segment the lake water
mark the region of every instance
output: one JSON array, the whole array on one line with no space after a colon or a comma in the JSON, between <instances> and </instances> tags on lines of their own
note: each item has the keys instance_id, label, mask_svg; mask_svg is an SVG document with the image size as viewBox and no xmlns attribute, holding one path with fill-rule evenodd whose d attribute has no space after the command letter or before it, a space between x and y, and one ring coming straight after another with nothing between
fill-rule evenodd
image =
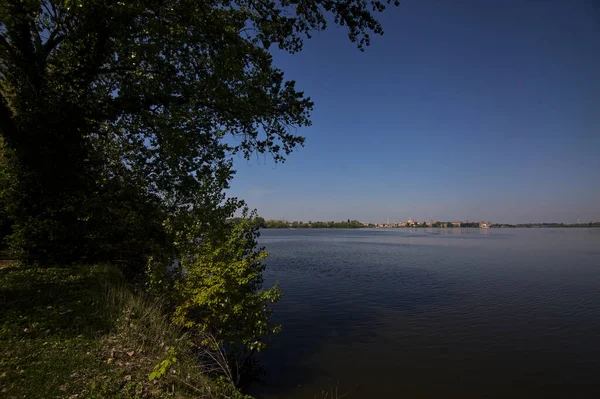
<instances>
[{"instance_id":1,"label":"lake water","mask_svg":"<svg viewBox=\"0 0 600 399\"><path fill-rule=\"evenodd\" d=\"M495 398L600 397L600 229L406 229L298 230L263 230L260 241L270 252L265 276L267 285L278 280L286 295L275 307L275 322L283 324L283 332L272 340L270 350L258 358L267 369L266 384L258 388L261 398L325 398L323 392L337 389L338 397L347 394L346 398Z\"/></svg>"}]
</instances>

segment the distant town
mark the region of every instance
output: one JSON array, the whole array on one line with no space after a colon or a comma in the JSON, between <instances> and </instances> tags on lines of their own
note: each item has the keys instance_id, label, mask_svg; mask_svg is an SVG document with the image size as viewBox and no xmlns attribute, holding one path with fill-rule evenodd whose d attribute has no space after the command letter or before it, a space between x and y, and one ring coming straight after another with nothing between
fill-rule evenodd
<instances>
[{"instance_id":1,"label":"distant town","mask_svg":"<svg viewBox=\"0 0 600 399\"><path fill-rule=\"evenodd\" d=\"M363 226L367 227L386 228L404 228L408 227L417 228L427 227L442 228L527 228L537 228L560 227L600 227L600 222L591 222L581 223L581 222L569 224L561 223L528 223L516 224L494 223L487 221L472 222L467 219L464 221L449 221L443 222L434 220L419 222L410 218L405 222L399 221L396 223L379 223L377 224L363 223Z\"/></svg>"},{"instance_id":2,"label":"distant town","mask_svg":"<svg viewBox=\"0 0 600 399\"><path fill-rule=\"evenodd\" d=\"M467 228L480 228L484 229L489 228L571 228L600 227L600 222L554 223L527 223L517 224L493 223L490 221L470 221L468 218L463 221L436 221L432 219L420 222L411 218L405 221L379 223L363 222L356 220L338 221L310 221L306 222L300 221L272 220L266 220L260 217L256 221L261 228L363 228Z\"/></svg>"}]
</instances>

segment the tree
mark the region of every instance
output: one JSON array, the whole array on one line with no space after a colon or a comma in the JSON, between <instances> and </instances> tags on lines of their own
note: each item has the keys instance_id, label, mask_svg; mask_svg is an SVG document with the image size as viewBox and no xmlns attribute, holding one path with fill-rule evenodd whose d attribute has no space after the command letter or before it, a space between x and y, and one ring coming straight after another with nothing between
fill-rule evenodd
<instances>
[{"instance_id":1,"label":"tree","mask_svg":"<svg viewBox=\"0 0 600 399\"><path fill-rule=\"evenodd\" d=\"M250 0L224 1L157 0L121 2L102 0L7 0L0 5L0 132L17 157L18 193L12 200L19 205L15 215L18 241L23 253L44 261L71 262L90 256L99 237L106 238L92 227L102 222L104 195L111 197L114 190L136 191L134 202L158 203L166 214L188 206L195 192L218 173L231 173L231 166L223 160L232 153L268 152L279 162L305 140L291 133L289 128L309 125L312 103L272 64L271 47L294 53L302 49L303 38L327 26L326 12L332 14L334 22L348 28L349 38L363 50L370 42L370 33L381 34L383 30L370 11L383 11L386 3L378 0L364 1L329 0L272 2ZM234 146L223 138L232 134L240 139ZM114 258L113 251L94 258Z\"/></svg>"},{"instance_id":2,"label":"tree","mask_svg":"<svg viewBox=\"0 0 600 399\"><path fill-rule=\"evenodd\" d=\"M259 293L262 252L255 250L255 224L226 222L245 206L241 201L224 196L234 172L231 160L232 154L270 153L278 163L305 141L291 129L309 125L313 103L273 64L271 52L274 48L293 53L301 50L304 38L327 27L328 14L335 23L347 27L349 37L362 51L370 42L370 35L384 32L372 13L381 12L390 1L368 0L292 0L281 2L254 0L134 0L130 1L86 0L6 0L0 3L0 134L11 157L1 191L13 224L12 245L24 261L61 264L122 260L130 274L138 275L147 263L151 280L176 290L177 321L204 329L203 320L210 320L220 341L234 340L259 348L254 339L269 329L263 325L267 302L277 295ZM235 302L225 315L217 304L225 298ZM181 260L174 276L168 273L173 259ZM247 312L258 314L253 322L240 316Z\"/></svg>"}]
</instances>

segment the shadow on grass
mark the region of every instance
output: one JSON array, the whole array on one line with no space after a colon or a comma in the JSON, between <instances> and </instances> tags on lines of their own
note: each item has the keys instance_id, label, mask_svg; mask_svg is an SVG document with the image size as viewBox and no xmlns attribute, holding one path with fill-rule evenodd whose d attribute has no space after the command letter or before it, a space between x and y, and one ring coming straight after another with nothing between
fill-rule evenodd
<instances>
[{"instance_id":1,"label":"shadow on grass","mask_svg":"<svg viewBox=\"0 0 600 399\"><path fill-rule=\"evenodd\" d=\"M104 266L42 269L5 266L0 269L0 382L1 396L14 397L49 398L69 397L67 393L71 386L85 383L86 378L77 371L83 369L100 370L102 366L91 354L98 345L99 337L106 333L114 324L116 310L105 303L107 282L119 277Z\"/></svg>"},{"instance_id":2,"label":"shadow on grass","mask_svg":"<svg viewBox=\"0 0 600 399\"><path fill-rule=\"evenodd\" d=\"M116 276L111 276L107 268L99 267L82 267L58 269L10 268L0 269L0 324L2 328L0 339L4 340L36 338L58 333L62 336L96 336L106 331L111 327L113 318L112 309L106 307L104 302L106 295L106 281Z\"/></svg>"}]
</instances>

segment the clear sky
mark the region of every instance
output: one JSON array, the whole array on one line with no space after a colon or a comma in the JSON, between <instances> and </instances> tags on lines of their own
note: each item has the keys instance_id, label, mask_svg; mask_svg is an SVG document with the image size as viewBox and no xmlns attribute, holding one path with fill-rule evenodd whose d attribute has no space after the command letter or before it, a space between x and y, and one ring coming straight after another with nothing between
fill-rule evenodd
<instances>
[{"instance_id":1,"label":"clear sky","mask_svg":"<svg viewBox=\"0 0 600 399\"><path fill-rule=\"evenodd\" d=\"M313 126L297 131L307 138L305 147L292 154L286 163L277 165L268 157L250 160L236 159L237 173L230 193L243 198L265 218L296 220L336 220L355 219L372 222L413 219L494 221L507 223L547 221L568 222L600 220L600 8L598 0L515 1L477 0L403 0L400 7L387 10L380 18L386 34L374 37L370 48L363 54L348 40L344 28L332 28L306 41L304 52L293 55L275 53L276 64L314 100Z\"/></svg>"}]
</instances>

